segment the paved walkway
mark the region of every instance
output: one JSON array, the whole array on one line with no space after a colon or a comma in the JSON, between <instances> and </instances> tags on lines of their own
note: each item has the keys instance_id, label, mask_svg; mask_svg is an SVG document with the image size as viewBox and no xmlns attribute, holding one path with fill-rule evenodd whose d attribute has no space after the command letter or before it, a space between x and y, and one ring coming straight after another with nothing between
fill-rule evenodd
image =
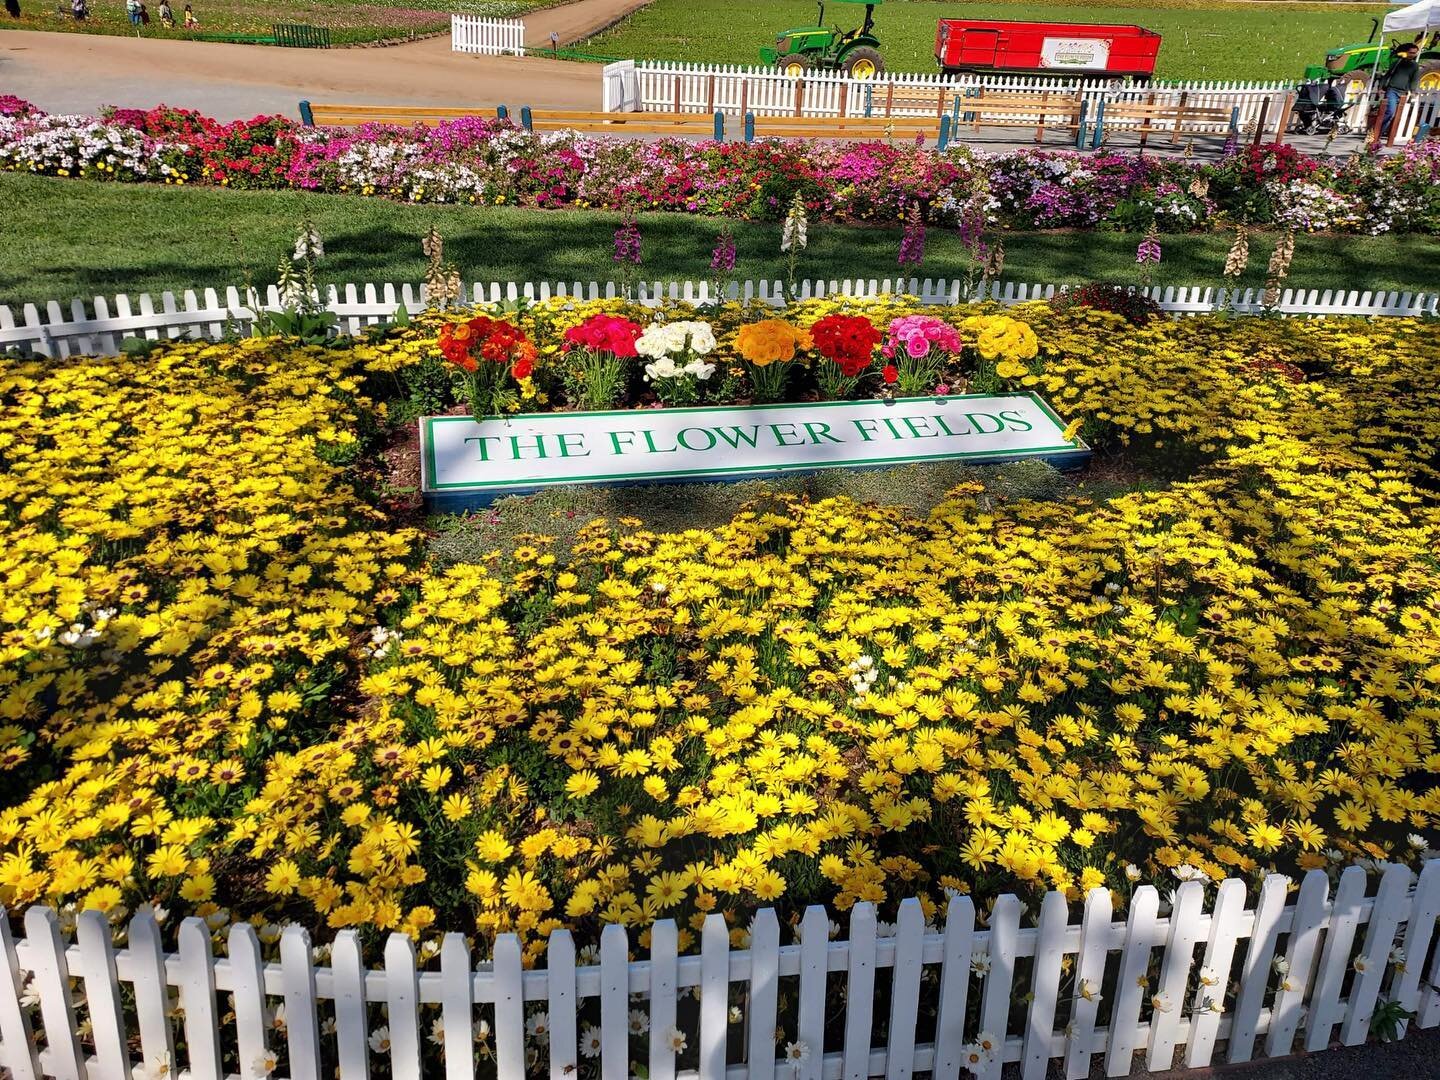
<instances>
[{"instance_id":1,"label":"paved walkway","mask_svg":"<svg viewBox=\"0 0 1440 1080\"><path fill-rule=\"evenodd\" d=\"M452 52L449 35L389 47L319 50L29 31L0 32L0 87L49 111L93 114L105 103L144 109L163 103L194 108L224 121L280 112L295 118L298 99L347 103L476 106L490 112L498 104L599 109L602 105L600 65L532 58L470 56ZM584 0L576 9L592 3L615 5L615 0Z\"/></svg>"}]
</instances>

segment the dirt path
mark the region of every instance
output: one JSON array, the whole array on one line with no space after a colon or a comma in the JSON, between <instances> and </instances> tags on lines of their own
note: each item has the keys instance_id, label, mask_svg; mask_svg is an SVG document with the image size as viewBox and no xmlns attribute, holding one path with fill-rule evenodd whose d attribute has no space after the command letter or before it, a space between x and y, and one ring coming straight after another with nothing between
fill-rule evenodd
<instances>
[{"instance_id":1,"label":"dirt path","mask_svg":"<svg viewBox=\"0 0 1440 1080\"><path fill-rule=\"evenodd\" d=\"M103 103L146 108L162 103L190 107L225 120L276 112L295 117L297 100L362 103L466 106L525 105L597 109L601 107L601 66L533 58L467 56L451 52L449 35L386 48L316 50L26 31L0 33L0 87L53 112L94 113ZM549 27L592 25L602 7L613 12L638 0L584 0L555 12L587 8L536 26L548 42Z\"/></svg>"},{"instance_id":2,"label":"dirt path","mask_svg":"<svg viewBox=\"0 0 1440 1080\"><path fill-rule=\"evenodd\" d=\"M578 2L532 12L522 16L526 26L525 42L528 47L548 47L551 43L551 32L557 33L559 45L567 45L604 30L634 11L646 5L651 0L578 0Z\"/></svg>"}]
</instances>

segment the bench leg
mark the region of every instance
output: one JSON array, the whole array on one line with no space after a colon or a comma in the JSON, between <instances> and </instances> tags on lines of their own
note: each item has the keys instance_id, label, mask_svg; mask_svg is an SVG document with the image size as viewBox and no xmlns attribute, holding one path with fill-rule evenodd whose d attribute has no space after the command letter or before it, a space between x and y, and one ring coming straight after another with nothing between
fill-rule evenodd
<instances>
[{"instance_id":1,"label":"bench leg","mask_svg":"<svg viewBox=\"0 0 1440 1080\"><path fill-rule=\"evenodd\" d=\"M301 100L299 103L299 112L302 123L309 128L315 126L311 104L308 100Z\"/></svg>"}]
</instances>

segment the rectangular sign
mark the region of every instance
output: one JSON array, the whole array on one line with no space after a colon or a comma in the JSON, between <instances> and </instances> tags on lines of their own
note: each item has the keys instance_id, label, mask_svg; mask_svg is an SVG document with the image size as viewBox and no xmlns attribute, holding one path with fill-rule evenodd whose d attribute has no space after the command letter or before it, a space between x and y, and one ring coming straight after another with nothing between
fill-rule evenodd
<instances>
[{"instance_id":1,"label":"rectangular sign","mask_svg":"<svg viewBox=\"0 0 1440 1080\"><path fill-rule=\"evenodd\" d=\"M1044 68L1060 68L1103 71L1107 68L1111 41L1107 39L1078 39L1045 37L1042 42L1040 66Z\"/></svg>"},{"instance_id":2,"label":"rectangular sign","mask_svg":"<svg viewBox=\"0 0 1440 1080\"><path fill-rule=\"evenodd\" d=\"M424 495L435 506L483 505L494 498L559 485L738 479L831 468L861 468L942 459L992 461L1034 456L1079 463L1090 453L1080 440L1063 438L1064 424L1036 394L970 395L862 401L532 414L477 422L469 416L422 417L420 428Z\"/></svg>"}]
</instances>

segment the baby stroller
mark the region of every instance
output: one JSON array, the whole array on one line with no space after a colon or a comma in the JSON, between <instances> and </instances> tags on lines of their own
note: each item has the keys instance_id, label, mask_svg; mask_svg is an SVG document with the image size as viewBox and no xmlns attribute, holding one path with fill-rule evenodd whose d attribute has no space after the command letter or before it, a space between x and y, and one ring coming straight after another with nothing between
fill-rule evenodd
<instances>
[{"instance_id":1,"label":"baby stroller","mask_svg":"<svg viewBox=\"0 0 1440 1080\"><path fill-rule=\"evenodd\" d=\"M1297 98L1292 115L1291 132L1303 134L1328 134L1339 129L1347 107L1344 92L1338 81L1328 80L1301 84L1297 89Z\"/></svg>"}]
</instances>

